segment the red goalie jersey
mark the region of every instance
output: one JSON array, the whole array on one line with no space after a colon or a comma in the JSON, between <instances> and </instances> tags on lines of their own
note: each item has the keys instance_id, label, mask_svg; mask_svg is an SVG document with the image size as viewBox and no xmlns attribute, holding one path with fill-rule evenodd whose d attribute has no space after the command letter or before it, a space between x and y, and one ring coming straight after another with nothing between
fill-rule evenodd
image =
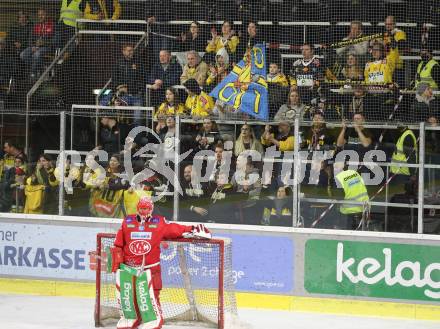
<instances>
[{"instance_id":1,"label":"red goalie jersey","mask_svg":"<svg viewBox=\"0 0 440 329\"><path fill-rule=\"evenodd\" d=\"M183 233L192 231L192 226L181 225L176 223L169 223L163 216L153 215L141 225L141 219L139 215L128 215L125 219L117 233L114 245L123 249L124 258L123 263L133 267L142 266L144 256L145 257L144 266L152 267L158 265L160 261L160 245L162 240L166 239L181 238Z\"/></svg>"}]
</instances>

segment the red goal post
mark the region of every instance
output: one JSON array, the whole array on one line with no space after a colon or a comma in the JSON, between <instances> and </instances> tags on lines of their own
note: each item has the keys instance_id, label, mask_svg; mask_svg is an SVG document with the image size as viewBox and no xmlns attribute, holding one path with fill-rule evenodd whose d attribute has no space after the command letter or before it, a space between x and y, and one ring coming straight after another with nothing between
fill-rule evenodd
<instances>
[{"instance_id":1,"label":"red goal post","mask_svg":"<svg viewBox=\"0 0 440 329\"><path fill-rule=\"evenodd\" d=\"M205 326L220 328L230 327L224 323L234 322L237 317L237 310L232 270L232 247L230 239L225 238L207 239L183 239L164 240L161 245L161 260L163 287L160 297L165 323L201 323ZM108 233L99 233L97 237L96 256L96 295L94 316L96 327L116 322L119 317L119 310L114 291L115 274L107 272L106 260L108 247L112 246L116 235Z\"/></svg>"}]
</instances>

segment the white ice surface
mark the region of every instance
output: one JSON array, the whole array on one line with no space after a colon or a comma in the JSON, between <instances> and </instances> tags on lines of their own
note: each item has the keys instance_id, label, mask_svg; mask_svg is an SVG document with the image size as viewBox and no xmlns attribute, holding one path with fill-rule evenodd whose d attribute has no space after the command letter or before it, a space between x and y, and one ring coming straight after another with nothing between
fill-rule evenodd
<instances>
[{"instance_id":1,"label":"white ice surface","mask_svg":"<svg viewBox=\"0 0 440 329\"><path fill-rule=\"evenodd\" d=\"M10 329L94 329L93 316L94 299L81 298L49 297L23 295L0 295L0 327ZM251 309L241 309L240 318L250 324L255 329L289 329L293 328L318 329L406 329L440 329L440 322L420 321L382 318L343 316L281 311L270 311ZM194 327L164 326L164 329L173 329L196 328Z\"/></svg>"}]
</instances>

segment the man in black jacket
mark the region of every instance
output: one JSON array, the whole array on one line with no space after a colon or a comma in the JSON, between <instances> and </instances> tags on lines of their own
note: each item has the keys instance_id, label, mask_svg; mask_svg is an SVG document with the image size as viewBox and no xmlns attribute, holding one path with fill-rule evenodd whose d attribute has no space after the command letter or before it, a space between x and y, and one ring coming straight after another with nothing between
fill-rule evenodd
<instances>
[{"instance_id":1,"label":"man in black jacket","mask_svg":"<svg viewBox=\"0 0 440 329\"><path fill-rule=\"evenodd\" d=\"M122 46L122 57L114 66L112 72L112 86L113 92L105 96L100 99L100 104L107 106L143 106L143 91L145 84L143 77L143 67L134 57L134 46L128 42ZM134 124L138 125L142 124L142 114L140 110L135 110L133 114L135 119Z\"/></svg>"},{"instance_id":2,"label":"man in black jacket","mask_svg":"<svg viewBox=\"0 0 440 329\"><path fill-rule=\"evenodd\" d=\"M407 114L405 119L409 122L415 123L419 123L427 120L430 116L435 115L436 104L432 88L427 82L422 82L417 85L416 94L410 109Z\"/></svg>"},{"instance_id":3,"label":"man in black jacket","mask_svg":"<svg viewBox=\"0 0 440 329\"><path fill-rule=\"evenodd\" d=\"M183 195L180 208L180 219L183 221L195 221L195 220L204 222L208 220L208 206L210 201L206 185L198 182L198 178L195 174L193 170L193 166L190 164L184 168L182 188L183 192Z\"/></svg>"},{"instance_id":4,"label":"man in black jacket","mask_svg":"<svg viewBox=\"0 0 440 329\"><path fill-rule=\"evenodd\" d=\"M142 74L143 70L141 64L137 62L134 58L134 47L131 43L127 43L123 45L122 50L123 57L116 63L113 69L112 76L112 83L114 92L119 91L123 88L125 93L129 95L132 95L134 104L128 104L131 105L141 105L142 101L142 97L141 97L144 84L143 81L143 76Z\"/></svg>"},{"instance_id":5,"label":"man in black jacket","mask_svg":"<svg viewBox=\"0 0 440 329\"><path fill-rule=\"evenodd\" d=\"M18 58L22 51L28 47L29 38L31 34L32 29L32 25L29 21L28 18L23 11L19 11L16 24L14 24L11 28L8 40L13 48L16 55Z\"/></svg>"},{"instance_id":6,"label":"man in black jacket","mask_svg":"<svg viewBox=\"0 0 440 329\"><path fill-rule=\"evenodd\" d=\"M160 104L164 99L165 93L166 88L176 85L180 85L180 77L182 74L182 67L177 63L171 61L171 53L167 50L161 50L159 54L159 63L154 64L151 70L151 73L148 78L147 82L152 90L151 97L151 105L156 106Z\"/></svg>"},{"instance_id":7,"label":"man in black jacket","mask_svg":"<svg viewBox=\"0 0 440 329\"><path fill-rule=\"evenodd\" d=\"M117 154L124 150L125 140L129 132L129 126L125 124L117 122L117 119L110 117L102 117L101 120L100 141L100 145L98 148L102 149L108 153L109 157L114 154Z\"/></svg>"},{"instance_id":8,"label":"man in black jacket","mask_svg":"<svg viewBox=\"0 0 440 329\"><path fill-rule=\"evenodd\" d=\"M0 100L7 96L6 95L9 87L9 81L12 75L12 68L13 68L11 59L7 51L6 47L6 43L4 39L0 38Z\"/></svg>"}]
</instances>

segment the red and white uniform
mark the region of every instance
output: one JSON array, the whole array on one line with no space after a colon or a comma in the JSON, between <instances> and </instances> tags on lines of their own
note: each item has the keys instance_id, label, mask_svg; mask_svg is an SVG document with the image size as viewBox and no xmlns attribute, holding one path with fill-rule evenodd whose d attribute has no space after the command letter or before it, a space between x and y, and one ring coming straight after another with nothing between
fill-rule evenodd
<instances>
[{"instance_id":1,"label":"red and white uniform","mask_svg":"<svg viewBox=\"0 0 440 329\"><path fill-rule=\"evenodd\" d=\"M201 224L194 226L190 226L167 222L164 217L156 215L152 215L154 208L152 200L146 197L142 197L137 204L137 214L126 217L117 233L113 248L111 248L112 258L112 272L116 272L116 294L118 301L121 306L121 317L117 325L117 329L134 329L139 327L139 329L158 329L162 328L163 320L159 297L162 286L160 259L160 250L161 242L165 239L173 239L183 237L194 237L206 239L211 239L211 232ZM145 271L147 276L148 289L153 291L155 298L151 299L156 318L150 321L142 323L142 317L136 297L136 291L132 297L137 316L134 319L131 307L122 309L121 296L121 275L120 264L122 263L132 268L136 268L139 276L140 272ZM127 296L127 281L124 284L124 296ZM133 289L136 279L132 276L133 284L130 289ZM152 312L147 308L142 312ZM124 311L129 312L126 319Z\"/></svg>"},{"instance_id":2,"label":"red and white uniform","mask_svg":"<svg viewBox=\"0 0 440 329\"><path fill-rule=\"evenodd\" d=\"M160 248L161 242L165 239L181 238L183 233L192 232L192 226L182 225L175 223L169 223L163 216L153 215L141 225L141 219L139 215L129 215L124 220L120 229L118 230L114 244L115 247L123 248L123 263L129 266L136 267L140 267L143 263L145 268L150 268L153 279L153 285L156 297L159 298L159 293L162 288L161 272L160 265Z\"/></svg>"}]
</instances>

